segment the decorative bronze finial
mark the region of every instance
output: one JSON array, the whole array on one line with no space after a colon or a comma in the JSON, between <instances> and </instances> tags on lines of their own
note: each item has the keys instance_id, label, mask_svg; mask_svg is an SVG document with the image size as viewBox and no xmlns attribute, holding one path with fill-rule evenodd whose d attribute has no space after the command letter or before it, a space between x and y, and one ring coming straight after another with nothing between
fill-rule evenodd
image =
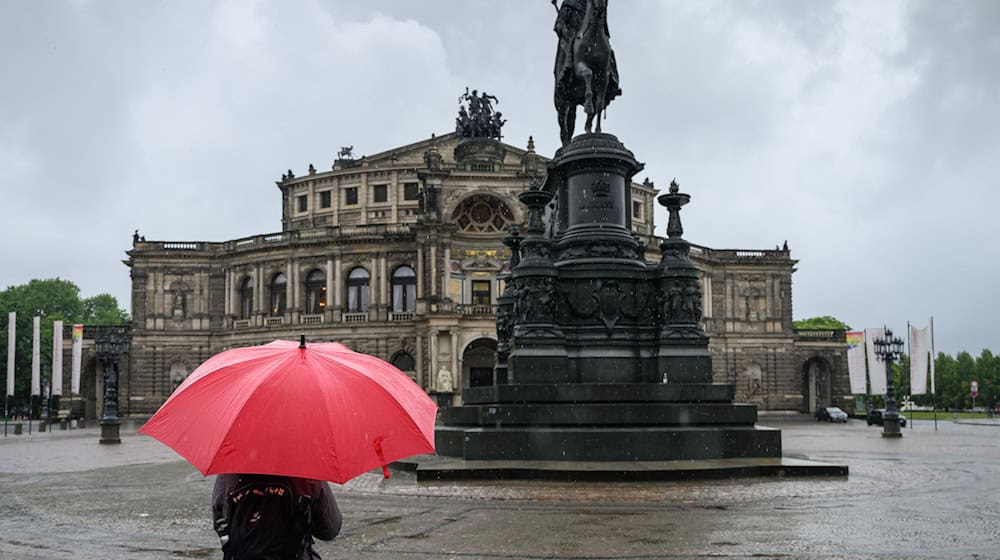
<instances>
[{"instance_id":1,"label":"decorative bronze finial","mask_svg":"<svg viewBox=\"0 0 1000 560\"><path fill-rule=\"evenodd\" d=\"M679 185L674 178L671 182L669 189L669 192L675 194L679 192Z\"/></svg>"},{"instance_id":2,"label":"decorative bronze finial","mask_svg":"<svg viewBox=\"0 0 1000 560\"><path fill-rule=\"evenodd\" d=\"M533 153L535 152L535 145L533 140L533 136L529 136L529 138L527 146L527 151Z\"/></svg>"}]
</instances>

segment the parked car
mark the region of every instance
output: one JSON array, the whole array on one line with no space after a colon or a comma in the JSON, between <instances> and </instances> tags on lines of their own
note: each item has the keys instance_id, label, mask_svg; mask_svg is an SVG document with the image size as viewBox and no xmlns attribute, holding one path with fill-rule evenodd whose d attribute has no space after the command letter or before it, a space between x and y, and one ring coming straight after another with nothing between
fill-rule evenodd
<instances>
[{"instance_id":1,"label":"parked car","mask_svg":"<svg viewBox=\"0 0 1000 560\"><path fill-rule=\"evenodd\" d=\"M816 421L841 422L846 423L848 420L848 414L838 407L832 406L818 408L816 415Z\"/></svg>"},{"instance_id":2,"label":"parked car","mask_svg":"<svg viewBox=\"0 0 1000 560\"><path fill-rule=\"evenodd\" d=\"M873 409L868 412L867 419L868 426L875 425L883 426L884 422L883 417L886 409ZM905 427L907 420L903 414L898 414L901 427Z\"/></svg>"}]
</instances>

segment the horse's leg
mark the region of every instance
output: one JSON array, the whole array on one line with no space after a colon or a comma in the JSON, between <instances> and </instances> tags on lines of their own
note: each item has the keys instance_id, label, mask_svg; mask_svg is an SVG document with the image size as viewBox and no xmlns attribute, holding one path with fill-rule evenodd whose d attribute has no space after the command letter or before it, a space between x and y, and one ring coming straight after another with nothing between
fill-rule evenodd
<instances>
[{"instance_id":1,"label":"horse's leg","mask_svg":"<svg viewBox=\"0 0 1000 560\"><path fill-rule=\"evenodd\" d=\"M601 134L601 122L603 113L606 109L604 98L605 97L603 93L599 93L596 100L596 107L599 108L596 112L596 132Z\"/></svg>"},{"instance_id":2,"label":"horse's leg","mask_svg":"<svg viewBox=\"0 0 1000 560\"><path fill-rule=\"evenodd\" d=\"M576 68L576 76L582 81L585 86L584 111L590 116L594 111L592 82L593 80L593 73L591 69L582 63L577 63Z\"/></svg>"},{"instance_id":3,"label":"horse's leg","mask_svg":"<svg viewBox=\"0 0 1000 560\"><path fill-rule=\"evenodd\" d=\"M575 126L576 111L576 107L575 103L568 103L564 111L563 117L566 123L566 136L563 140L564 145L568 144L572 139Z\"/></svg>"}]
</instances>

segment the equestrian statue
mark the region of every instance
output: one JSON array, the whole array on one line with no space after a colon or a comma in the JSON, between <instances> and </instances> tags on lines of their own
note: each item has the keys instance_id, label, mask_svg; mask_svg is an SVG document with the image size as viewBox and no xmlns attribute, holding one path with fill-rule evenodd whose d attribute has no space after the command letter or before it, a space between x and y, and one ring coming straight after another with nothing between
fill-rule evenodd
<instances>
[{"instance_id":1,"label":"equestrian statue","mask_svg":"<svg viewBox=\"0 0 1000 560\"><path fill-rule=\"evenodd\" d=\"M558 116L561 140L564 147L571 141L575 127L576 107L582 105L587 116L585 131L590 134L595 115L597 117L596 132L601 133L601 118L611 100L621 94L618 71L607 25L607 0L564 0L557 6L557 0L552 0L553 5L557 7L558 13L554 29L559 39L554 72L555 76L554 100Z\"/></svg>"}]
</instances>

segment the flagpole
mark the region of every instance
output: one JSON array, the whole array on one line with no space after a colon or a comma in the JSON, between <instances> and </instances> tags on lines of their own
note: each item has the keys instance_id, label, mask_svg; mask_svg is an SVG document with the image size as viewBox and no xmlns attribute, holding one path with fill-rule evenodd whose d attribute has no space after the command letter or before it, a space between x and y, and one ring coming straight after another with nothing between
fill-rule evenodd
<instances>
[{"instance_id":1,"label":"flagpole","mask_svg":"<svg viewBox=\"0 0 1000 560\"><path fill-rule=\"evenodd\" d=\"M932 403L934 418L935 431L937 431L936 397L935 372L935 366L936 354L934 340L934 326L933 315L930 318L931 344L931 359L930 363L931 381Z\"/></svg>"},{"instance_id":2,"label":"flagpole","mask_svg":"<svg viewBox=\"0 0 1000 560\"><path fill-rule=\"evenodd\" d=\"M910 394L907 399L910 404L911 410L911 417L909 420L911 432L912 431L915 420L912 413L912 396L914 392L913 390L912 367L913 367L912 360L912 350L910 338L910 332L911 330L909 321L907 321L907 347L908 363L910 372L908 372L910 379Z\"/></svg>"}]
</instances>

